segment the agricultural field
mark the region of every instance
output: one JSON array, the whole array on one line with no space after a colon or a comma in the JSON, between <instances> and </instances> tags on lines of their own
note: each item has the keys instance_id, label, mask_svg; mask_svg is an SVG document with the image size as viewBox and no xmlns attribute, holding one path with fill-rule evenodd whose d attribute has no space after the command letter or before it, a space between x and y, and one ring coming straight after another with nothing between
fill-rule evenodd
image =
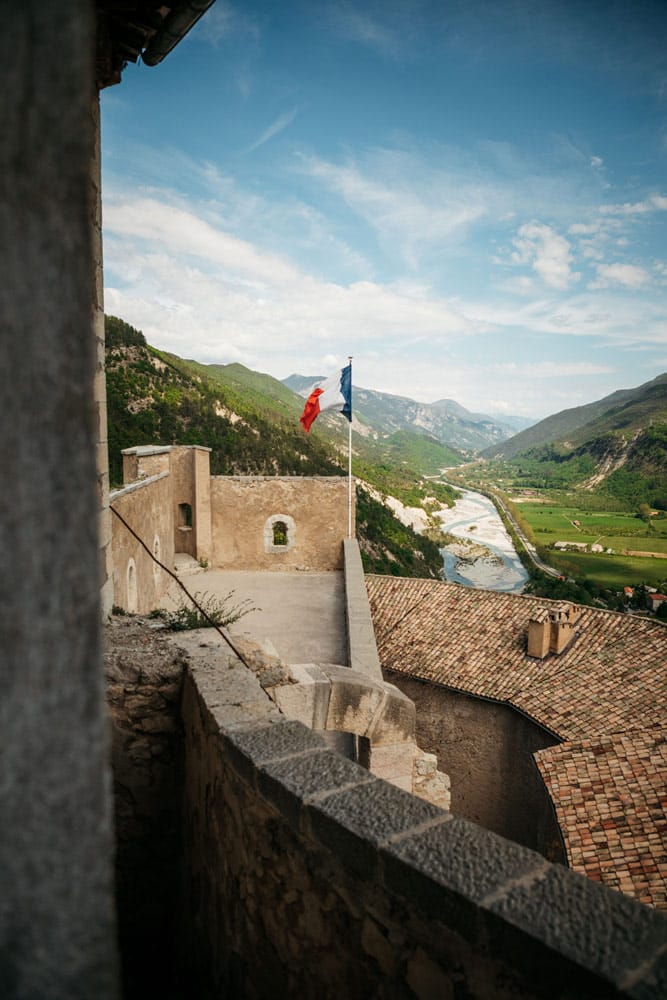
<instances>
[{"instance_id":1,"label":"agricultural field","mask_svg":"<svg viewBox=\"0 0 667 1000\"><path fill-rule=\"evenodd\" d=\"M632 513L589 511L580 507L563 507L548 503L522 503L516 505L519 513L530 525L538 545L550 545L559 540L592 544L596 543L615 550L626 550L667 553L667 518L653 518L647 524Z\"/></svg>"},{"instance_id":2,"label":"agricultural field","mask_svg":"<svg viewBox=\"0 0 667 1000\"><path fill-rule=\"evenodd\" d=\"M658 587L667 577L667 558L659 558L667 555L667 517L652 517L648 523L629 512L590 511L581 506L561 506L550 498L546 502L521 502L513 505L520 522L529 529L529 534L538 547L549 550L545 555L550 563L573 576L585 576L602 586L617 589L642 583ZM558 541L601 545L605 550L611 549L613 553L555 552L552 547ZM638 553L657 553L655 558L626 555L627 552Z\"/></svg>"},{"instance_id":3,"label":"agricultural field","mask_svg":"<svg viewBox=\"0 0 667 1000\"><path fill-rule=\"evenodd\" d=\"M587 578L604 588L619 592L625 586L636 586L642 583L648 586L655 587L663 592L664 585L667 578L667 560L610 555L567 552L561 556L549 552L549 562L569 576L579 579Z\"/></svg>"}]
</instances>

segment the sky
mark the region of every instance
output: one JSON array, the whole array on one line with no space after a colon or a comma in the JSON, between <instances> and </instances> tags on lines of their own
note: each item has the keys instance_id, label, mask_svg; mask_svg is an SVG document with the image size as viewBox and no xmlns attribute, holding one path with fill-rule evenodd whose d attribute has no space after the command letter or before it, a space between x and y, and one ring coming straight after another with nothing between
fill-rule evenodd
<instances>
[{"instance_id":1,"label":"sky","mask_svg":"<svg viewBox=\"0 0 667 1000\"><path fill-rule=\"evenodd\" d=\"M103 206L106 311L141 329L153 346L206 363L238 362L281 379L291 374L328 375L353 355L353 384L429 402L449 397L473 411L536 419L643 383L667 370L667 4L662 0L306 0L220 0L157 68L129 64L120 85L102 92Z\"/></svg>"}]
</instances>

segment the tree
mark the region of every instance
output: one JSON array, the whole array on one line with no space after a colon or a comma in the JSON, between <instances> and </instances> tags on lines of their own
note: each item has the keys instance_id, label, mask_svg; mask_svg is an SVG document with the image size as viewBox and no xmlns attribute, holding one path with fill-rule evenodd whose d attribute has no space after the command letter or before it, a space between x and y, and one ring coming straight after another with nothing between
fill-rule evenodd
<instances>
[{"instance_id":1,"label":"tree","mask_svg":"<svg viewBox=\"0 0 667 1000\"><path fill-rule=\"evenodd\" d=\"M650 523L651 519L651 509L649 505L645 502L639 504L637 516L646 523Z\"/></svg>"}]
</instances>

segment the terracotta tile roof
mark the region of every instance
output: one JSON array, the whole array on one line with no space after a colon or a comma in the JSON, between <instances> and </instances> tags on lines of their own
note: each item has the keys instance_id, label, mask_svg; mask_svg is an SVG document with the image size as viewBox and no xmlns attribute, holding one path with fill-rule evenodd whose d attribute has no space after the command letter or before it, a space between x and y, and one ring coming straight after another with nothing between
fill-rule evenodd
<instances>
[{"instance_id":1,"label":"terracotta tile roof","mask_svg":"<svg viewBox=\"0 0 667 1000\"><path fill-rule=\"evenodd\" d=\"M384 667L467 692L511 703L566 741L644 727L646 718L667 720L667 628L659 622L583 607L574 629L574 639L564 651L539 660L526 655L527 622L541 609L555 607L559 602L474 589L436 581L369 576L366 580L380 658Z\"/></svg>"},{"instance_id":2,"label":"terracotta tile roof","mask_svg":"<svg viewBox=\"0 0 667 1000\"><path fill-rule=\"evenodd\" d=\"M554 746L537 752L534 756L555 807L569 862L572 868L659 909L667 909L667 737L661 724L641 732L635 731Z\"/></svg>"},{"instance_id":3,"label":"terracotta tile roof","mask_svg":"<svg viewBox=\"0 0 667 1000\"><path fill-rule=\"evenodd\" d=\"M565 741L536 755L538 765L553 800L572 867L661 908L667 908L667 826L665 819L667 752L661 734L667 730L667 628L657 621L581 607L572 642L559 654L551 653L541 660L526 655L528 622L558 604L544 599L484 591L436 581L368 576L366 581L382 667L468 693L512 704Z\"/></svg>"}]
</instances>

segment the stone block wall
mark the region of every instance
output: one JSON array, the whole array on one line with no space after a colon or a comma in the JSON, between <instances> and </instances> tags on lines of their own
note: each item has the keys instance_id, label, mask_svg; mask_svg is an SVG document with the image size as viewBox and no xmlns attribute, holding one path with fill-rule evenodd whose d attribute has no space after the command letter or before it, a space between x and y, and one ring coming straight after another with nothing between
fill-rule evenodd
<instances>
[{"instance_id":1,"label":"stone block wall","mask_svg":"<svg viewBox=\"0 0 667 1000\"><path fill-rule=\"evenodd\" d=\"M299 723L282 719L253 675L233 663L202 669L190 667L185 683L183 708L186 754L184 833L186 876L184 951L190 962L188 977L193 996L316 996L324 998L498 998L629 998L658 1000L665 984L665 917L514 844L373 777L366 770L326 749L320 737Z\"/></svg>"},{"instance_id":2,"label":"stone block wall","mask_svg":"<svg viewBox=\"0 0 667 1000\"><path fill-rule=\"evenodd\" d=\"M305 570L316 571L339 570L343 567L342 543L347 534L347 480L343 477L212 477L211 485L212 563L224 569L281 570ZM273 525L278 522L287 526L286 544L274 544Z\"/></svg>"},{"instance_id":3,"label":"stone block wall","mask_svg":"<svg viewBox=\"0 0 667 1000\"><path fill-rule=\"evenodd\" d=\"M114 618L106 628L105 668L111 728L116 840L116 890L125 1000L150 996L173 996L177 964L169 958L175 953L181 908L181 817L183 794L183 737L180 708L185 660L175 646L154 632L147 641L146 628L129 618Z\"/></svg>"}]
</instances>

